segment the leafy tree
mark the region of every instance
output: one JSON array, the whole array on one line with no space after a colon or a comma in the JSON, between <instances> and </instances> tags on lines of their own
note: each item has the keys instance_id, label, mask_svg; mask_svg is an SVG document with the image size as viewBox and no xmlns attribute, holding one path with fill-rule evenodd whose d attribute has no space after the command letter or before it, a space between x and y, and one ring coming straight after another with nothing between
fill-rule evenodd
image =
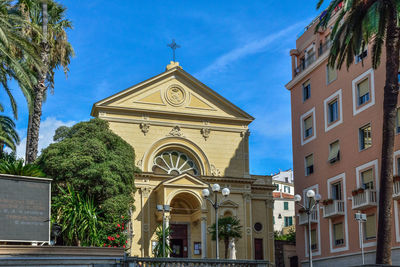
<instances>
[{"instance_id":1,"label":"leafy tree","mask_svg":"<svg viewBox=\"0 0 400 267\"><path fill-rule=\"evenodd\" d=\"M225 258L228 258L228 252L229 242L231 238L241 238L242 236L242 225L240 225L240 221L238 218L229 216L227 217L219 218L218 221L218 235L219 241L223 240L224 241L225 249ZM216 240L216 224L214 223L209 229L210 232L212 236L212 240Z\"/></svg>"},{"instance_id":2,"label":"leafy tree","mask_svg":"<svg viewBox=\"0 0 400 267\"><path fill-rule=\"evenodd\" d=\"M129 218L130 211L133 207L134 173L138 171L134 165L135 157L133 148L125 141L109 129L108 122L100 119L93 119L87 122L81 122L68 129L64 127L56 139L61 141L52 144L44 150L36 162L48 176L53 178L53 184L66 189L66 184L70 184L73 188L83 196L92 198L95 206L99 208L101 220L104 222L101 231L102 239L106 240L108 236L114 234L115 225L119 223L121 216ZM55 203L62 193L57 186L52 186L52 198Z\"/></svg>"},{"instance_id":3,"label":"leafy tree","mask_svg":"<svg viewBox=\"0 0 400 267\"><path fill-rule=\"evenodd\" d=\"M24 166L23 160L19 160L12 162L7 161L3 160L4 161L0 161L0 173L5 174L19 175L24 176L41 177L45 177L45 175L42 171L39 166L32 164L25 164Z\"/></svg>"},{"instance_id":4,"label":"leafy tree","mask_svg":"<svg viewBox=\"0 0 400 267\"><path fill-rule=\"evenodd\" d=\"M68 67L71 58L74 54L73 48L68 41L67 30L72 29L72 22L65 17L66 8L60 4L52 0L20 0L17 2L18 12L30 22L31 27L24 31L25 35L38 47L41 60L43 67L39 69L35 65L30 65L31 72L34 72L37 82L33 88L33 106L29 114L26 150L26 159L29 164L36 160L38 149L39 132L42 112L42 104L46 97L46 93L48 86L52 91L54 88L54 80L55 70L62 67L65 73L68 74ZM34 29L41 29L41 34L38 34Z\"/></svg>"},{"instance_id":5,"label":"leafy tree","mask_svg":"<svg viewBox=\"0 0 400 267\"><path fill-rule=\"evenodd\" d=\"M296 233L294 229L292 228L290 228L287 234L283 234L282 232L278 231L274 231L274 239L276 240L280 240L287 241L296 242Z\"/></svg>"},{"instance_id":6,"label":"leafy tree","mask_svg":"<svg viewBox=\"0 0 400 267\"><path fill-rule=\"evenodd\" d=\"M12 151L16 151L16 146L20 143L20 139L17 132L15 128L16 126L13 120L9 117L0 115L0 157L3 155L4 151L3 152L4 146L5 146L9 147Z\"/></svg>"},{"instance_id":7,"label":"leafy tree","mask_svg":"<svg viewBox=\"0 0 400 267\"><path fill-rule=\"evenodd\" d=\"M162 225L159 225L157 228L155 233L156 235L157 244L156 245L153 252L155 256L155 257L159 258L163 257L163 236ZM172 251L172 249L170 246L167 241L170 237L172 232L170 228L171 227L166 227L164 231L165 243L165 247L164 254L166 258Z\"/></svg>"},{"instance_id":8,"label":"leafy tree","mask_svg":"<svg viewBox=\"0 0 400 267\"><path fill-rule=\"evenodd\" d=\"M101 242L99 232L102 223L99 219L99 211L95 206L92 198L83 196L74 190L71 185L67 184L67 191L60 187L58 187L61 194L53 203L52 207L55 212L52 216L52 220L61 226L61 237L65 245L86 246L99 246Z\"/></svg>"},{"instance_id":9,"label":"leafy tree","mask_svg":"<svg viewBox=\"0 0 400 267\"><path fill-rule=\"evenodd\" d=\"M384 98L383 103L383 123L381 157L381 170L379 192L379 209L376 264L391 264L391 241L392 237L391 228L392 218L393 162L394 142L396 119L396 111L399 88L399 81L398 77L400 45L400 12L400 0L332 0L317 28L327 26L334 13L335 8L344 1L344 6L341 10L332 30L331 38L333 42L329 57L329 64L340 69L345 61L348 69L352 63L355 55L361 54L367 44L372 43L372 66L376 69L380 64L382 49L385 49L386 58L385 62L386 76L385 85L383 89ZM317 7L320 8L325 0L319 0Z\"/></svg>"}]
</instances>

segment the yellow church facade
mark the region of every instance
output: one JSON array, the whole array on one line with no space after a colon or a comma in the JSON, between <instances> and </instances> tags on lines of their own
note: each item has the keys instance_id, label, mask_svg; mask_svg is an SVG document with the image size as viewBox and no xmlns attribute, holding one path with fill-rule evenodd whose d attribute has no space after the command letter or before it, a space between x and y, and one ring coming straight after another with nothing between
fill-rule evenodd
<instances>
[{"instance_id":1,"label":"yellow church facade","mask_svg":"<svg viewBox=\"0 0 400 267\"><path fill-rule=\"evenodd\" d=\"M249 170L249 134L248 125L255 119L248 114L183 70L177 62L171 62L163 73L100 101L94 104L91 115L108 121L111 129L129 143L135 150L137 162L133 163L143 171L135 177L136 192L134 196L136 208L132 215L131 256L148 257L154 256L152 250L156 240L155 231L162 222L162 213L157 210L157 205L170 205L171 210L165 214L165 221L172 231L169 242L173 250L172 257L199 258L215 258L215 242L211 238L208 229L215 221L215 212L213 206L202 197L201 191L217 183L222 187L230 188L230 194L226 199L219 193L219 198L222 202L218 211L218 217L233 216L238 218L243 226L242 238L235 241L238 259L262 259L274 262L274 252L272 180L270 176L250 175ZM224 243L220 242L220 258L224 257Z\"/></svg>"}]
</instances>

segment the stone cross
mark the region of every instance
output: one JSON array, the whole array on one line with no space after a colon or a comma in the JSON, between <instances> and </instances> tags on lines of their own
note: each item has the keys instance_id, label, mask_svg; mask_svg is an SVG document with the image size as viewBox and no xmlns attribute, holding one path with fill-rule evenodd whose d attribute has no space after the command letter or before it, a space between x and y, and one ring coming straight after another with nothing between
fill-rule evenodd
<instances>
[{"instance_id":1,"label":"stone cross","mask_svg":"<svg viewBox=\"0 0 400 267\"><path fill-rule=\"evenodd\" d=\"M182 47L176 43L174 39L173 38L171 44L166 45L171 48L173 52L173 60L175 63L175 51L176 49Z\"/></svg>"}]
</instances>

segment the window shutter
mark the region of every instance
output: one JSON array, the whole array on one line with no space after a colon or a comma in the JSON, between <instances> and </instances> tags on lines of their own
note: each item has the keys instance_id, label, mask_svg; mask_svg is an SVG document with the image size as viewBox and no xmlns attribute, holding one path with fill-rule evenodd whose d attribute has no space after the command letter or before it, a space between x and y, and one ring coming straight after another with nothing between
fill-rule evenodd
<instances>
[{"instance_id":1,"label":"window shutter","mask_svg":"<svg viewBox=\"0 0 400 267\"><path fill-rule=\"evenodd\" d=\"M310 155L306 157L306 167L309 167L313 165L313 155Z\"/></svg>"},{"instance_id":2,"label":"window shutter","mask_svg":"<svg viewBox=\"0 0 400 267\"><path fill-rule=\"evenodd\" d=\"M339 224L334 224L334 230L335 240L337 240L344 239L343 230L343 223L337 223Z\"/></svg>"},{"instance_id":3,"label":"window shutter","mask_svg":"<svg viewBox=\"0 0 400 267\"><path fill-rule=\"evenodd\" d=\"M337 78L337 73L336 69L331 67L328 64L327 69L328 83L329 83Z\"/></svg>"},{"instance_id":4,"label":"window shutter","mask_svg":"<svg viewBox=\"0 0 400 267\"><path fill-rule=\"evenodd\" d=\"M358 84L358 87L359 97L361 97L367 94L368 92L369 94L369 79L365 79L365 80Z\"/></svg>"},{"instance_id":5,"label":"window shutter","mask_svg":"<svg viewBox=\"0 0 400 267\"><path fill-rule=\"evenodd\" d=\"M340 148L339 143L339 141L337 141L331 144L330 145L330 151L328 159L330 161L336 158L337 158Z\"/></svg>"},{"instance_id":6,"label":"window shutter","mask_svg":"<svg viewBox=\"0 0 400 267\"><path fill-rule=\"evenodd\" d=\"M311 233L311 245L315 245L317 244L316 231L317 230L312 230Z\"/></svg>"},{"instance_id":7,"label":"window shutter","mask_svg":"<svg viewBox=\"0 0 400 267\"><path fill-rule=\"evenodd\" d=\"M373 169L369 169L369 170L362 172L362 182L365 184L372 182L373 182L374 178L373 180Z\"/></svg>"},{"instance_id":8,"label":"window shutter","mask_svg":"<svg viewBox=\"0 0 400 267\"><path fill-rule=\"evenodd\" d=\"M313 123L312 118L311 116L306 119L304 121L305 130L311 128L312 128Z\"/></svg>"},{"instance_id":9,"label":"window shutter","mask_svg":"<svg viewBox=\"0 0 400 267\"><path fill-rule=\"evenodd\" d=\"M397 111L397 127L400 127L400 108L398 108Z\"/></svg>"},{"instance_id":10,"label":"window shutter","mask_svg":"<svg viewBox=\"0 0 400 267\"><path fill-rule=\"evenodd\" d=\"M376 237L376 215L374 214L367 216L367 220L365 224L365 234L366 238L372 238Z\"/></svg>"}]
</instances>

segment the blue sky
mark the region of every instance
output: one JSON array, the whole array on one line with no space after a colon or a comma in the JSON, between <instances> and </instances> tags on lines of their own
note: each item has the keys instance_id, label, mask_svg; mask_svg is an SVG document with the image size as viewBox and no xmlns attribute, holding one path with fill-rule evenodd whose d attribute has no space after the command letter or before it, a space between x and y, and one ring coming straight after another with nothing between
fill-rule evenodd
<instances>
[{"instance_id":1,"label":"blue sky","mask_svg":"<svg viewBox=\"0 0 400 267\"><path fill-rule=\"evenodd\" d=\"M66 0L61 2L68 8L67 14L75 29L69 32L69 38L77 54L72 60L67 80L61 70L57 74L54 94L49 96L43 107L40 148L46 147L51 141L55 129L62 125L71 125L77 122L90 119L90 111L93 103L108 96L162 72L171 59L171 52L167 46L173 38L182 46L177 51L177 60L185 70L256 118L250 126L250 166L252 174L269 174L292 167L291 123L290 118L290 93L283 87L291 79L291 61L288 50L295 48L296 37L302 30L319 12L315 9L316 1L295 1L291 0L271 1L168 1L122 1L86 1ZM26 136L27 112L25 101L18 88L14 86L13 90L17 98L19 110L18 130L22 139ZM24 143L18 149L18 155L24 155ZM0 95L3 103L8 104L2 89Z\"/></svg>"}]
</instances>

